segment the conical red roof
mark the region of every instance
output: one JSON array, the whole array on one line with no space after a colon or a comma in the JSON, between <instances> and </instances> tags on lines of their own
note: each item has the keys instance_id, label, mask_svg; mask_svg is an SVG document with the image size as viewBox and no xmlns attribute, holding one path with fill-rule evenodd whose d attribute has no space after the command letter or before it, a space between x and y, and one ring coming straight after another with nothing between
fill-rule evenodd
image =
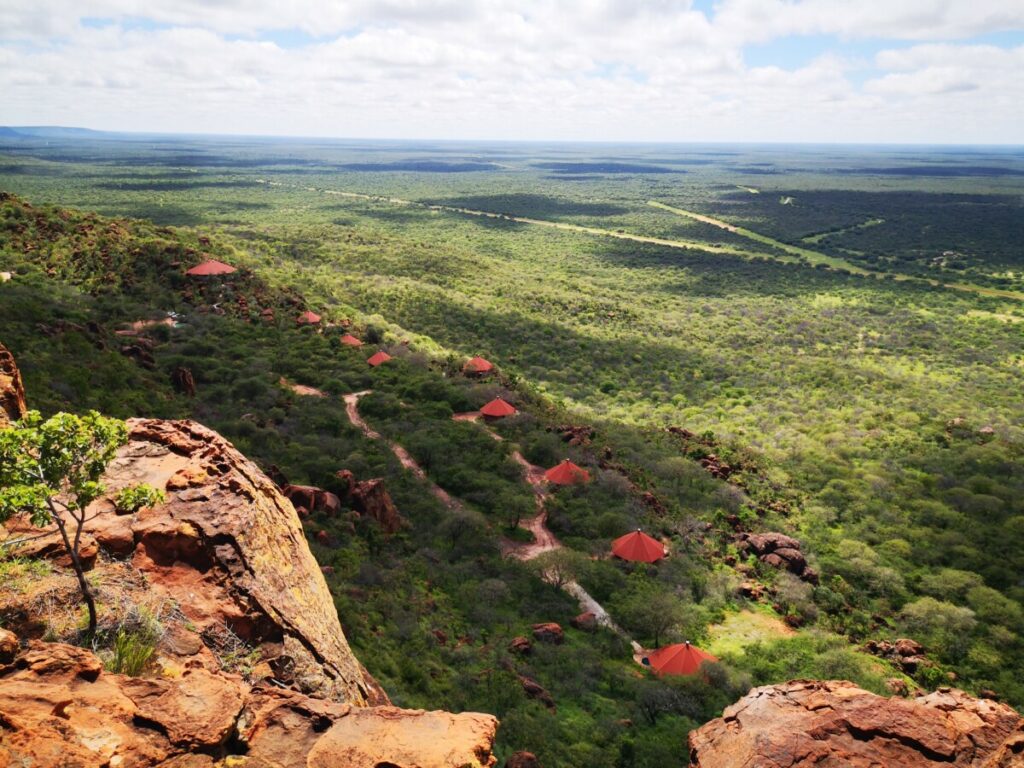
<instances>
[{"instance_id":1,"label":"conical red roof","mask_svg":"<svg viewBox=\"0 0 1024 768\"><path fill-rule=\"evenodd\" d=\"M565 458L561 463L545 472L544 476L550 482L560 485L564 485L583 484L589 482L590 476L587 471Z\"/></svg>"},{"instance_id":2,"label":"conical red roof","mask_svg":"<svg viewBox=\"0 0 1024 768\"><path fill-rule=\"evenodd\" d=\"M665 548L659 541L643 533L639 529L614 540L612 544L612 552L615 556L627 561L652 563L665 557Z\"/></svg>"},{"instance_id":3,"label":"conical red roof","mask_svg":"<svg viewBox=\"0 0 1024 768\"><path fill-rule=\"evenodd\" d=\"M699 649L688 642L663 647L653 652L647 658L649 665L656 674L691 675L698 673L701 665L705 661L717 664L718 659L712 655Z\"/></svg>"},{"instance_id":4,"label":"conical red roof","mask_svg":"<svg viewBox=\"0 0 1024 768\"><path fill-rule=\"evenodd\" d=\"M392 359L392 357L383 351L379 351L372 356L367 361L370 366L376 367Z\"/></svg>"},{"instance_id":5,"label":"conical red roof","mask_svg":"<svg viewBox=\"0 0 1024 768\"><path fill-rule=\"evenodd\" d=\"M363 342L358 339L350 334L346 334L339 338L339 342L343 345L354 347L359 347L363 345Z\"/></svg>"},{"instance_id":6,"label":"conical red roof","mask_svg":"<svg viewBox=\"0 0 1024 768\"><path fill-rule=\"evenodd\" d=\"M489 372L493 369L493 365L487 360L478 356L470 359L463 367L463 371L467 373L485 373Z\"/></svg>"},{"instance_id":7,"label":"conical red roof","mask_svg":"<svg viewBox=\"0 0 1024 768\"><path fill-rule=\"evenodd\" d=\"M479 411L485 416L493 418L499 418L517 414L517 409L499 397L487 403Z\"/></svg>"},{"instance_id":8,"label":"conical red roof","mask_svg":"<svg viewBox=\"0 0 1024 768\"><path fill-rule=\"evenodd\" d=\"M186 271L186 275L197 276L205 276L229 274L238 271L233 267L220 261L210 259Z\"/></svg>"},{"instance_id":9,"label":"conical red roof","mask_svg":"<svg viewBox=\"0 0 1024 768\"><path fill-rule=\"evenodd\" d=\"M296 321L299 324L316 324L320 323L322 319L321 316L309 310L307 310L298 317Z\"/></svg>"}]
</instances>

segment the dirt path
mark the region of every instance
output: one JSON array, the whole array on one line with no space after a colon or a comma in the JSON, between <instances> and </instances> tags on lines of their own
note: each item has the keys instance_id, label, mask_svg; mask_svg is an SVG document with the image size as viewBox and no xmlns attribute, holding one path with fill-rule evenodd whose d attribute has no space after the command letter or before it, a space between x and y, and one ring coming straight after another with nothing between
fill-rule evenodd
<instances>
[{"instance_id":1,"label":"dirt path","mask_svg":"<svg viewBox=\"0 0 1024 768\"><path fill-rule=\"evenodd\" d=\"M279 379L279 385L292 391L296 394L302 396L307 396L323 398L327 397L327 393L313 387L289 382L284 376Z\"/></svg>"},{"instance_id":2,"label":"dirt path","mask_svg":"<svg viewBox=\"0 0 1024 768\"><path fill-rule=\"evenodd\" d=\"M780 249L793 258L775 253L747 251L732 246L696 241L662 238L632 234L622 231L512 215L496 212L433 204L394 197L302 186L257 178L256 183L272 186L288 187L314 193L424 209L514 222L622 240L659 245L675 249L696 250L714 254L726 254L743 258L764 257L783 262L793 262L802 257L813 264L819 264L864 276L882 277L889 276L899 281L914 282L975 294L1024 301L1024 292L996 289L965 283L950 283L893 272L872 272L842 259L788 244L714 218L666 205L657 201L648 201L648 205L715 226L759 243Z\"/></svg>"},{"instance_id":3,"label":"dirt path","mask_svg":"<svg viewBox=\"0 0 1024 768\"><path fill-rule=\"evenodd\" d=\"M262 179L256 179L255 182L270 186L288 187L314 193L389 204L501 220L629 241L659 245L677 249L698 250L716 254L726 254L744 257L759 256L770 256L770 254L756 253L725 245L717 245L699 241L660 238L633 234L622 231L513 215L496 212L426 203L394 197L373 195L346 191L307 187Z\"/></svg>"},{"instance_id":4,"label":"dirt path","mask_svg":"<svg viewBox=\"0 0 1024 768\"><path fill-rule=\"evenodd\" d=\"M545 552L559 549L563 547L546 525L547 514L544 504L547 494L543 469L528 462L519 450L513 450L512 455L514 460L524 468L524 477L534 490L538 513L529 520L520 522L520 526L534 535L534 542L528 544L508 541L502 545L503 555L525 561L532 559ZM361 416L358 410L359 399L371 393L371 389L343 395L348 419L369 439L385 442L401 464L429 486L434 496L452 510L464 509L463 504L429 479L424 471L411 455L401 446L384 438L380 433L372 429ZM635 653L640 653L640 646L627 635L614 621L605 609L576 582L571 581L561 585L562 589L575 598L584 610L594 613L598 623L621 635L631 643ZM453 415L453 420L482 423L479 411ZM488 434L497 441L502 442L503 438L484 425Z\"/></svg>"},{"instance_id":5,"label":"dirt path","mask_svg":"<svg viewBox=\"0 0 1024 768\"><path fill-rule=\"evenodd\" d=\"M545 507L545 501L548 496L547 483L544 477L544 469L529 462L518 449L514 449L510 456L524 469L524 479L530 484L535 497L536 515L528 520L520 520L519 527L533 534L535 540L531 543L515 542L507 539L503 542L502 551L505 556L523 560L530 560L545 552L561 548L561 544L550 530L546 527L547 513ZM479 411L465 412L452 415L453 421L480 423L488 435L498 442L504 442L503 438L492 430L483 422Z\"/></svg>"},{"instance_id":6,"label":"dirt path","mask_svg":"<svg viewBox=\"0 0 1024 768\"><path fill-rule=\"evenodd\" d=\"M545 552L561 549L562 545L547 526L547 514L545 503L548 496L547 483L544 477L544 469L529 462L518 449L514 449L510 456L524 469L524 478L531 486L535 496L537 513L533 518L520 522L520 527L530 532L535 540L530 544L505 540L502 550L505 556L525 561L533 559ZM631 639L614 621L606 610L576 581L561 583L561 588L577 600L583 610L591 612L595 615L597 623L624 637L630 642L635 654L643 652L640 645ZM500 443L504 439L483 422L479 411L452 415L455 421L480 423L491 437ZM545 575L545 579L550 583L554 580Z\"/></svg>"},{"instance_id":7,"label":"dirt path","mask_svg":"<svg viewBox=\"0 0 1024 768\"><path fill-rule=\"evenodd\" d=\"M801 247L790 245L753 231L733 225L719 219L667 205L658 201L650 200L647 205L681 216L700 221L804 259L813 264L820 264L835 269L845 270L854 274L879 278L885 276L901 282L919 283L951 290L974 293L980 295L1024 301L1024 293L1016 291L991 288L967 283L949 283L930 278L925 278L894 272L877 272L864 269L846 260ZM769 254L761 254L778 261L788 261L785 257ZM872 226L884 220L872 220L859 226Z\"/></svg>"},{"instance_id":8,"label":"dirt path","mask_svg":"<svg viewBox=\"0 0 1024 768\"><path fill-rule=\"evenodd\" d=\"M372 429L359 414L358 403L360 398L371 393L370 389L359 392L343 395L343 399L345 403L347 416L352 424L361 430L366 438L384 442L396 457L402 466L410 471L419 479L426 483L435 497L452 510L461 510L465 507L459 500L453 497L442 488L428 478L424 470L405 448L394 442L386 439L378 432Z\"/></svg>"}]
</instances>

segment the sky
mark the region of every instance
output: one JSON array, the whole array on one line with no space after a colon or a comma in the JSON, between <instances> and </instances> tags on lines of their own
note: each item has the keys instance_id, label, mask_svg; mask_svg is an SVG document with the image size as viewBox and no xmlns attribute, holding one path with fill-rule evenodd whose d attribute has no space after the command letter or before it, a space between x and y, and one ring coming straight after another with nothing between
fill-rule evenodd
<instances>
[{"instance_id":1,"label":"sky","mask_svg":"<svg viewBox=\"0 0 1024 768\"><path fill-rule=\"evenodd\" d=\"M106 130L373 138L533 140L1024 144L1024 0L379 0L0 0L0 125L65 125Z\"/></svg>"}]
</instances>

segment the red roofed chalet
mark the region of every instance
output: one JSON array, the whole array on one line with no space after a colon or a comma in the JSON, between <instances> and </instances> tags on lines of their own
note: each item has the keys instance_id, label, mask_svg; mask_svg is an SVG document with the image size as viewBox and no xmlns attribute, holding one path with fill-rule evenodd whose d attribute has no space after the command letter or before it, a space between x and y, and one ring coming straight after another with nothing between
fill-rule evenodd
<instances>
[{"instance_id":1,"label":"red roofed chalet","mask_svg":"<svg viewBox=\"0 0 1024 768\"><path fill-rule=\"evenodd\" d=\"M463 367L463 372L472 375L480 375L488 373L493 370L493 364L481 357L477 356L470 359Z\"/></svg>"},{"instance_id":2,"label":"red roofed chalet","mask_svg":"<svg viewBox=\"0 0 1024 768\"><path fill-rule=\"evenodd\" d=\"M297 324L304 325L306 324L311 325L315 325L320 323L322 319L321 316L309 310L307 310L300 315L296 320Z\"/></svg>"},{"instance_id":3,"label":"red roofed chalet","mask_svg":"<svg viewBox=\"0 0 1024 768\"><path fill-rule=\"evenodd\" d=\"M186 274L192 276L204 276L223 275L233 273L237 271L234 267L219 261L211 259L203 262L196 266L186 271Z\"/></svg>"},{"instance_id":4,"label":"red roofed chalet","mask_svg":"<svg viewBox=\"0 0 1024 768\"><path fill-rule=\"evenodd\" d=\"M695 647L689 642L666 646L651 653L645 660L655 673L659 675L669 674L676 675L692 675L698 673L703 662L717 663L718 659L712 655Z\"/></svg>"},{"instance_id":5,"label":"red roofed chalet","mask_svg":"<svg viewBox=\"0 0 1024 768\"><path fill-rule=\"evenodd\" d=\"M547 471L543 474L548 481L558 485L566 485L583 484L589 482L590 476L587 471L567 459Z\"/></svg>"},{"instance_id":6,"label":"red roofed chalet","mask_svg":"<svg viewBox=\"0 0 1024 768\"><path fill-rule=\"evenodd\" d=\"M375 367L379 366L393 358L384 351L379 351L372 356L367 361L370 366Z\"/></svg>"},{"instance_id":7,"label":"red roofed chalet","mask_svg":"<svg viewBox=\"0 0 1024 768\"><path fill-rule=\"evenodd\" d=\"M614 540L612 544L612 554L626 561L652 563L665 557L665 548L659 541L643 533L639 529Z\"/></svg>"},{"instance_id":8,"label":"red roofed chalet","mask_svg":"<svg viewBox=\"0 0 1024 768\"><path fill-rule=\"evenodd\" d=\"M354 347L361 347L364 343L358 339L350 334L346 334L341 336L339 341L342 345Z\"/></svg>"},{"instance_id":9,"label":"red roofed chalet","mask_svg":"<svg viewBox=\"0 0 1024 768\"><path fill-rule=\"evenodd\" d=\"M491 401L482 407L480 411L482 415L488 418L501 418L513 415L517 413L517 409L499 397Z\"/></svg>"}]
</instances>

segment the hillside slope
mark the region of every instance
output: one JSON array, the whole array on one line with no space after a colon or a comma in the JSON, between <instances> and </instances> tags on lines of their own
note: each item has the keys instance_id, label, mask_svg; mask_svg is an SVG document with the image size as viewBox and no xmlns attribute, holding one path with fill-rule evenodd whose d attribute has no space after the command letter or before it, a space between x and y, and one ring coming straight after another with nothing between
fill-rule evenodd
<instances>
[{"instance_id":1,"label":"hillside slope","mask_svg":"<svg viewBox=\"0 0 1024 768\"><path fill-rule=\"evenodd\" d=\"M218 435L196 423L133 420L128 441L104 475L105 494L90 506L81 548L100 596L100 639L145 631L153 643L154 659L144 678L103 671L111 656L40 638L61 635L61 611L68 614L67 640L75 640L76 589L69 574L59 567L52 571L35 558L58 558L62 551L53 528L40 538L25 521L15 519L0 527L0 536L42 574L31 582L10 584L0 600L0 617L8 628L0 631L0 762L40 766L188 766L239 765L230 756L243 755L245 765L305 768L310 765L394 766L490 766L496 720L486 715L409 711L391 707L385 694L350 651L322 575L307 547L296 511L264 474ZM133 515L118 515L112 500L118 489L143 482L167 491L167 501ZM14 391L11 381L0 383L0 397Z\"/></svg>"}]
</instances>

